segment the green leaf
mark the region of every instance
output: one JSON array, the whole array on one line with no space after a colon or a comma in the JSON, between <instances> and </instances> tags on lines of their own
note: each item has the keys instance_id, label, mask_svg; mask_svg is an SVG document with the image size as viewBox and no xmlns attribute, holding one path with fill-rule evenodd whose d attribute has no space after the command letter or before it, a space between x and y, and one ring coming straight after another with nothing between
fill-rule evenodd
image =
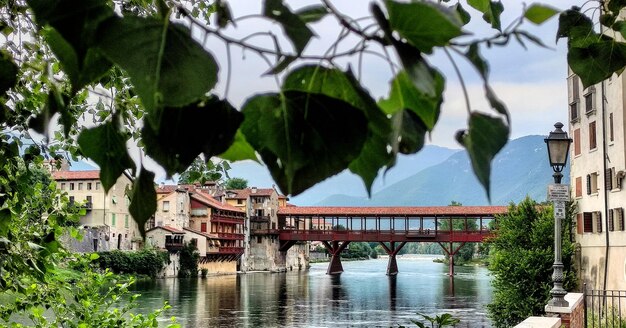
<instances>
[{"instance_id":1,"label":"green leaf","mask_svg":"<svg viewBox=\"0 0 626 328\"><path fill-rule=\"evenodd\" d=\"M421 74L422 78L417 80L420 85L415 85L405 70L398 73L392 82L389 98L379 102L380 105L387 114L393 114L399 111L406 109L413 111L424 123L429 131L434 127L439 116L441 104L443 100L442 95L445 82L443 77L440 73L424 64Z\"/></svg>"},{"instance_id":2,"label":"green leaf","mask_svg":"<svg viewBox=\"0 0 626 328\"><path fill-rule=\"evenodd\" d=\"M612 74L626 67L626 43L611 40L607 40L603 38L589 37L589 43L587 44L580 40L576 45L571 44L567 56L569 65L574 73L578 75L585 88L609 78Z\"/></svg>"},{"instance_id":3,"label":"green leaf","mask_svg":"<svg viewBox=\"0 0 626 328\"><path fill-rule=\"evenodd\" d=\"M155 109L163 107L181 107L197 101L213 88L217 81L218 67L212 55L206 51L191 37L191 33L188 28L178 24L151 18L126 17L110 19L103 23L99 31L99 46L107 58L128 72L130 76L136 91L148 112L155 112ZM160 126L160 115L151 115L151 122L156 129Z\"/></svg>"},{"instance_id":4,"label":"green leaf","mask_svg":"<svg viewBox=\"0 0 626 328\"><path fill-rule=\"evenodd\" d=\"M0 51L0 96L2 96L11 88L15 85L17 81L18 67L13 61L9 53L4 51Z\"/></svg>"},{"instance_id":5,"label":"green leaf","mask_svg":"<svg viewBox=\"0 0 626 328\"><path fill-rule=\"evenodd\" d=\"M367 121L362 111L343 101L320 94L314 94L298 91L286 91L281 94L272 94L258 95L247 101L243 108L245 119L242 125L242 130L248 140L261 156L281 190L288 194L297 195L318 182L340 172L360 154L367 135Z\"/></svg>"},{"instance_id":6,"label":"green leaf","mask_svg":"<svg viewBox=\"0 0 626 328\"><path fill-rule=\"evenodd\" d=\"M500 16L504 9L503 5L500 1L480 0L468 0L469 5L482 13L483 13L483 18L486 22L490 23L493 28L501 31L501 23Z\"/></svg>"},{"instance_id":7,"label":"green leaf","mask_svg":"<svg viewBox=\"0 0 626 328\"><path fill-rule=\"evenodd\" d=\"M12 219L12 215L10 209L6 208L5 208L1 210L0 211L0 237L5 236L7 236L7 234L9 230L9 223L10 225Z\"/></svg>"},{"instance_id":8,"label":"green leaf","mask_svg":"<svg viewBox=\"0 0 626 328\"><path fill-rule=\"evenodd\" d=\"M450 8L458 14L460 18L463 23L463 25L467 25L471 20L471 16L462 6L460 2L456 4L451 6Z\"/></svg>"},{"instance_id":9,"label":"green leaf","mask_svg":"<svg viewBox=\"0 0 626 328\"><path fill-rule=\"evenodd\" d=\"M347 73L337 69L331 69L313 65L307 65L290 72L283 84L283 90L295 90L310 93L321 94L344 101L358 109L362 110L368 120L368 136L360 155L349 166L350 170L361 177L369 193L374 180L377 176L380 168L392 165L395 154L388 151L391 129L389 120L371 97L356 80L349 70ZM397 149L397 140L391 144L393 149Z\"/></svg>"},{"instance_id":10,"label":"green leaf","mask_svg":"<svg viewBox=\"0 0 626 328\"><path fill-rule=\"evenodd\" d=\"M280 24L281 24L287 36L291 41L298 55L301 54L310 40L315 34L307 27L305 22L297 15L291 12L289 8L284 5L282 0L265 0L264 4L263 13L264 16L274 20Z\"/></svg>"},{"instance_id":11,"label":"green leaf","mask_svg":"<svg viewBox=\"0 0 626 328\"><path fill-rule=\"evenodd\" d=\"M72 94L76 92L86 85L97 80L111 67L111 63L100 55L96 50L92 49L96 30L101 22L114 15L113 9L100 0L56 0L52 1L42 0L27 0L35 15L38 23L41 27L50 26L44 30L44 37L59 60L72 85Z\"/></svg>"},{"instance_id":12,"label":"green leaf","mask_svg":"<svg viewBox=\"0 0 626 328\"><path fill-rule=\"evenodd\" d=\"M30 128L42 134L46 134L48 132L48 128L51 118L58 112L66 113L62 118L69 120L66 116L67 114L66 103L69 99L65 96L60 94L56 88L51 88L46 99L46 103L42 111L34 117L30 118L28 123ZM65 127L66 131L70 129L72 125L66 125ZM67 123L71 124L74 122L69 122Z\"/></svg>"},{"instance_id":13,"label":"green leaf","mask_svg":"<svg viewBox=\"0 0 626 328\"><path fill-rule=\"evenodd\" d=\"M135 169L134 163L127 152L126 143L129 136L119 130L116 124L110 122L100 126L82 131L78 138L78 144L83 155L93 160L100 168L100 179L106 193L114 185L120 175L127 169Z\"/></svg>"},{"instance_id":14,"label":"green leaf","mask_svg":"<svg viewBox=\"0 0 626 328\"><path fill-rule=\"evenodd\" d=\"M488 80L489 71L489 67L487 61L481 56L479 51L479 47L477 43L472 43L468 48L467 52L465 54L466 57L473 65L478 71L481 76L484 80Z\"/></svg>"},{"instance_id":15,"label":"green leaf","mask_svg":"<svg viewBox=\"0 0 626 328\"><path fill-rule=\"evenodd\" d=\"M157 206L156 203L156 191L154 183L155 174L147 170L143 167L141 167L140 173L137 179L133 182L133 186L130 197L129 212L137 224L142 238L145 238L145 222L153 216L156 211Z\"/></svg>"},{"instance_id":16,"label":"green leaf","mask_svg":"<svg viewBox=\"0 0 626 328\"><path fill-rule=\"evenodd\" d=\"M622 8L626 7L626 0L610 0L612 1L608 1L607 7L613 14L618 15L620 12Z\"/></svg>"},{"instance_id":17,"label":"green leaf","mask_svg":"<svg viewBox=\"0 0 626 328\"><path fill-rule=\"evenodd\" d=\"M92 253L89 255L89 259L92 261L99 259L101 257L97 254L99 253Z\"/></svg>"},{"instance_id":18,"label":"green leaf","mask_svg":"<svg viewBox=\"0 0 626 328\"><path fill-rule=\"evenodd\" d=\"M248 160L258 161L254 148L247 142L244 135L241 130L237 130L233 142L227 150L223 153L217 156L223 159L233 162L239 161Z\"/></svg>"},{"instance_id":19,"label":"green leaf","mask_svg":"<svg viewBox=\"0 0 626 328\"><path fill-rule=\"evenodd\" d=\"M395 113L392 118L392 123L395 133L391 136L395 140L399 140L397 148L397 152L404 154L412 154L417 152L423 148L425 141L425 134L429 131L427 127L418 115L414 111L408 110L402 110Z\"/></svg>"},{"instance_id":20,"label":"green leaf","mask_svg":"<svg viewBox=\"0 0 626 328\"><path fill-rule=\"evenodd\" d=\"M411 44L423 52L427 53L431 53L434 46L445 46L449 44L450 40L463 34L461 28L463 23L457 13L448 8L434 3L426 2L416 2L406 3L387 0L385 2L389 17L389 22L392 29L397 32Z\"/></svg>"},{"instance_id":21,"label":"green leaf","mask_svg":"<svg viewBox=\"0 0 626 328\"><path fill-rule=\"evenodd\" d=\"M593 30L593 22L585 15L581 13L579 7L574 7L559 14L559 26L557 31L556 40L563 37L574 38L585 38L596 33Z\"/></svg>"},{"instance_id":22,"label":"green leaf","mask_svg":"<svg viewBox=\"0 0 626 328\"><path fill-rule=\"evenodd\" d=\"M227 101L219 100L216 96L201 102L180 108L166 107L161 114L163 123L157 131L149 125L145 125L142 130L142 139L145 146L146 153L164 168L168 176L178 173L182 173L202 152L206 159L224 152L229 148L243 119L243 115L235 109Z\"/></svg>"},{"instance_id":23,"label":"green leaf","mask_svg":"<svg viewBox=\"0 0 626 328\"><path fill-rule=\"evenodd\" d=\"M473 170L480 183L482 184L486 191L488 199L490 199L490 182L491 162L495 156L504 146L508 140L509 132L508 126L499 118L476 112L472 112L469 119L469 130L458 132L456 138L459 143L465 147L471 160Z\"/></svg>"},{"instance_id":24,"label":"green leaf","mask_svg":"<svg viewBox=\"0 0 626 328\"><path fill-rule=\"evenodd\" d=\"M235 25L230 7L227 1L225 1L217 0L215 4L216 9L217 21L219 27L224 28L226 27L228 23L233 23L231 24Z\"/></svg>"},{"instance_id":25,"label":"green leaf","mask_svg":"<svg viewBox=\"0 0 626 328\"><path fill-rule=\"evenodd\" d=\"M304 7L294 12L304 23L313 23L318 21L325 17L329 13L325 6L321 5L312 5L310 6Z\"/></svg>"},{"instance_id":26,"label":"green leaf","mask_svg":"<svg viewBox=\"0 0 626 328\"><path fill-rule=\"evenodd\" d=\"M543 23L558 13L560 11L548 5L538 4L535 3L528 7L524 13L524 17L535 24L539 25Z\"/></svg>"}]
</instances>

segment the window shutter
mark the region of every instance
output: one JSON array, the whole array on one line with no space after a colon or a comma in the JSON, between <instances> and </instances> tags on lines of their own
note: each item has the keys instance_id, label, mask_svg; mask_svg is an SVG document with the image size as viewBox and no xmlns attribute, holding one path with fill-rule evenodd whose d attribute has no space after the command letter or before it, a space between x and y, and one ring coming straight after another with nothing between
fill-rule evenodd
<instances>
[{"instance_id":1,"label":"window shutter","mask_svg":"<svg viewBox=\"0 0 626 328\"><path fill-rule=\"evenodd\" d=\"M593 216L591 212L584 212L583 215L583 221L584 232L593 232Z\"/></svg>"},{"instance_id":2,"label":"window shutter","mask_svg":"<svg viewBox=\"0 0 626 328\"><path fill-rule=\"evenodd\" d=\"M592 191L591 190L591 176L589 173L586 177L587 183L587 195L590 195Z\"/></svg>"},{"instance_id":3,"label":"window shutter","mask_svg":"<svg viewBox=\"0 0 626 328\"><path fill-rule=\"evenodd\" d=\"M597 225L597 232L600 233L603 231L602 228L602 220L601 213L602 212L598 211L594 213L596 213Z\"/></svg>"},{"instance_id":4,"label":"window shutter","mask_svg":"<svg viewBox=\"0 0 626 328\"><path fill-rule=\"evenodd\" d=\"M608 222L609 228L608 226L609 231L614 231L614 209L613 211L612 209L608 211Z\"/></svg>"},{"instance_id":5,"label":"window shutter","mask_svg":"<svg viewBox=\"0 0 626 328\"><path fill-rule=\"evenodd\" d=\"M620 225L620 230L623 231L625 230L624 221L624 209L622 208L618 208L617 213L619 216L618 220Z\"/></svg>"},{"instance_id":6,"label":"window shutter","mask_svg":"<svg viewBox=\"0 0 626 328\"><path fill-rule=\"evenodd\" d=\"M612 182L612 170L611 168L607 168L605 172L605 184L606 190L611 190L613 189Z\"/></svg>"},{"instance_id":7,"label":"window shutter","mask_svg":"<svg viewBox=\"0 0 626 328\"><path fill-rule=\"evenodd\" d=\"M577 232L578 234L582 234L584 230L583 216L582 213L578 213L576 216L577 220L577 226L576 224Z\"/></svg>"}]
</instances>

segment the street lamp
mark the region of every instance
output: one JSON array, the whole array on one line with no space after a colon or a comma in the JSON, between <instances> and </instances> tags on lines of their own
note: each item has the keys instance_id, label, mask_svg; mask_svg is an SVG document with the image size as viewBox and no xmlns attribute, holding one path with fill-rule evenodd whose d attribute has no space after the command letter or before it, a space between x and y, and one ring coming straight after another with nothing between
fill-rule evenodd
<instances>
[{"instance_id":1,"label":"street lamp","mask_svg":"<svg viewBox=\"0 0 626 328\"><path fill-rule=\"evenodd\" d=\"M552 298L548 304L555 307L568 307L568 302L563 298L567 293L563 288L563 265L561 257L561 220L564 216L564 210L565 204L564 200L554 198L554 203L555 213L554 222L555 226L554 231L554 244L555 258L553 266L553 273L552 277L553 283L553 288L550 292ZM562 177L562 171L566 164L570 146L572 139L568 138L567 133L562 130L563 124L557 121L554 126L556 129L544 140L547 145L549 160L554 172L553 177L556 185L560 185ZM570 193L566 192L567 198ZM563 212L557 212L558 209Z\"/></svg>"}]
</instances>

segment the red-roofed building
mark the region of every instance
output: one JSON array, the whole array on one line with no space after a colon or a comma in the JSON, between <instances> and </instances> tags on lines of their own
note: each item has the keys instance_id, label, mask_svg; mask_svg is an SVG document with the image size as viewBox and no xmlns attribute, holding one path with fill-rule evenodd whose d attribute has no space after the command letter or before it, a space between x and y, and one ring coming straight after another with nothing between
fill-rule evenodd
<instances>
[{"instance_id":1,"label":"red-roofed building","mask_svg":"<svg viewBox=\"0 0 626 328\"><path fill-rule=\"evenodd\" d=\"M60 170L51 172L53 178L56 182L58 188L67 193L70 202L82 206L86 209L86 215L80 218L79 224L86 229L97 230L98 234L91 234L96 237L84 242L90 245L89 249L82 249L82 251L97 251L115 249L127 250L140 248L142 242L137 225L130 215L128 208L130 202L125 192L132 187L132 178L125 173L120 176L110 190L106 194L100 180L100 170L74 171Z\"/></svg>"}]
</instances>

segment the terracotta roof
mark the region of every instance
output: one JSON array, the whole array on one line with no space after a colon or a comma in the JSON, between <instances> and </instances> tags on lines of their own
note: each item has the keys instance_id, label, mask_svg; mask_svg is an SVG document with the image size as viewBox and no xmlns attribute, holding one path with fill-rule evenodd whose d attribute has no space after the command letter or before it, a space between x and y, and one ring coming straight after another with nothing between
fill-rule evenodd
<instances>
[{"instance_id":1,"label":"terracotta roof","mask_svg":"<svg viewBox=\"0 0 626 328\"><path fill-rule=\"evenodd\" d=\"M234 193L237 195L230 197L226 197L229 199L246 199L249 197L253 197L257 196L264 197L268 197L272 195L272 193L276 193L280 199L287 199L287 197L279 193L273 188L246 188L244 189L239 189L227 190L226 193Z\"/></svg>"},{"instance_id":2,"label":"terracotta roof","mask_svg":"<svg viewBox=\"0 0 626 328\"><path fill-rule=\"evenodd\" d=\"M159 194L168 194L176 190L179 187L176 185L159 185L156 189L156 193Z\"/></svg>"},{"instance_id":3,"label":"terracotta roof","mask_svg":"<svg viewBox=\"0 0 626 328\"><path fill-rule=\"evenodd\" d=\"M231 211L240 213L244 213L244 211L240 208L227 204L221 203L220 201L216 200L208 195L200 193L201 192L195 192L191 194L191 197L207 205L217 209Z\"/></svg>"},{"instance_id":4,"label":"terracotta roof","mask_svg":"<svg viewBox=\"0 0 626 328\"><path fill-rule=\"evenodd\" d=\"M287 216L287 215L312 216L401 216L405 215L420 216L451 216L456 215L460 216L471 215L488 215L503 214L507 212L508 206L432 206L430 207L281 207L278 211L278 215Z\"/></svg>"},{"instance_id":5,"label":"terracotta roof","mask_svg":"<svg viewBox=\"0 0 626 328\"><path fill-rule=\"evenodd\" d=\"M211 239L218 239L218 237L217 235L213 235L203 232L193 229L186 227L182 229L196 234L198 234L204 236Z\"/></svg>"},{"instance_id":6,"label":"terracotta roof","mask_svg":"<svg viewBox=\"0 0 626 328\"><path fill-rule=\"evenodd\" d=\"M162 229L175 234L184 234L185 232L181 230L176 229L170 226L155 226L157 227L152 228L145 232L147 232L152 231L158 229Z\"/></svg>"},{"instance_id":7,"label":"terracotta roof","mask_svg":"<svg viewBox=\"0 0 626 328\"><path fill-rule=\"evenodd\" d=\"M89 170L87 171L56 171L52 172L52 176L54 180L99 180L99 176L100 170Z\"/></svg>"}]
</instances>

